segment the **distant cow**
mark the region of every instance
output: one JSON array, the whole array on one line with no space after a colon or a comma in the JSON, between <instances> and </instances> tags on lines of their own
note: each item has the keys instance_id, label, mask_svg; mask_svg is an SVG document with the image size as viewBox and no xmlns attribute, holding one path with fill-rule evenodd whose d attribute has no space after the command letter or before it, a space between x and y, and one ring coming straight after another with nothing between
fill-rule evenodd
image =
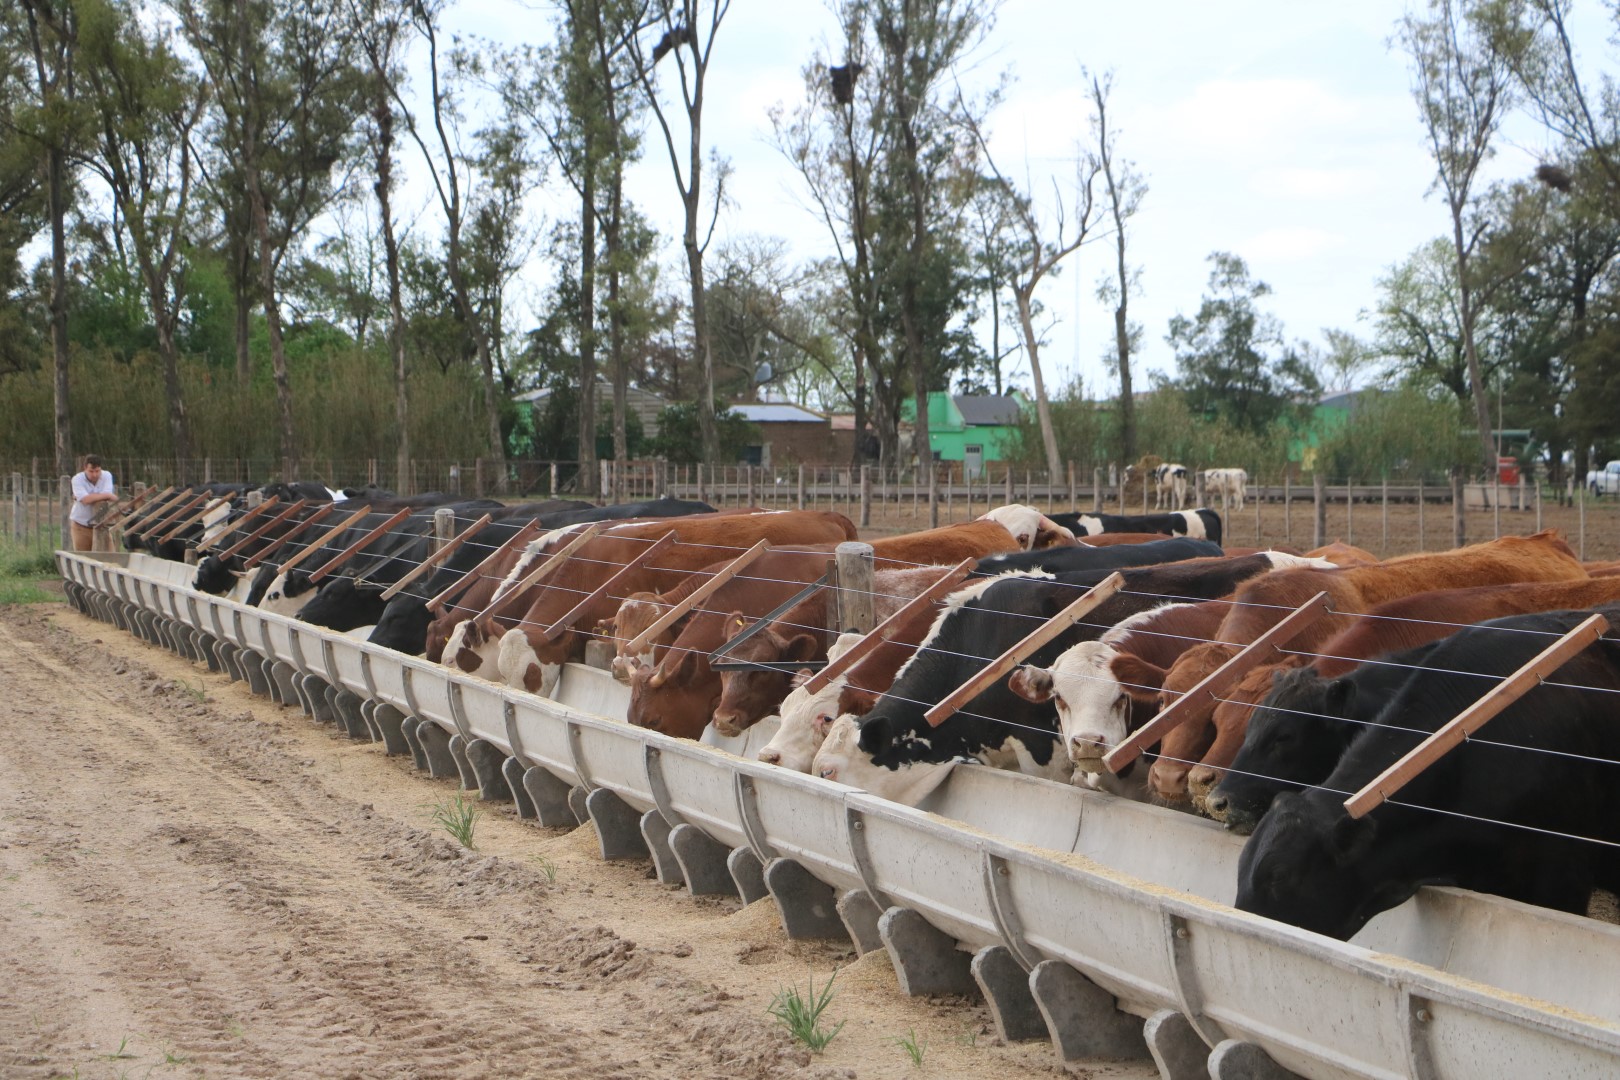
<instances>
[{"instance_id":1,"label":"distant cow","mask_svg":"<svg viewBox=\"0 0 1620 1080\"><path fill-rule=\"evenodd\" d=\"M1155 486L1154 509L1163 509L1166 503L1170 503L1173 509L1179 511L1185 506L1189 471L1184 465L1173 463L1164 463L1154 467L1150 474Z\"/></svg>"},{"instance_id":2,"label":"distant cow","mask_svg":"<svg viewBox=\"0 0 1620 1080\"><path fill-rule=\"evenodd\" d=\"M1240 468L1213 468L1204 471L1204 498L1211 503L1219 496L1224 509L1241 511L1244 507L1246 492L1247 474L1245 470Z\"/></svg>"},{"instance_id":3,"label":"distant cow","mask_svg":"<svg viewBox=\"0 0 1620 1080\"><path fill-rule=\"evenodd\" d=\"M1112 533L1155 533L1171 536L1185 536L1220 543L1222 537L1221 518L1217 512L1206 508L1168 513L1141 515L1115 515L1077 511L1049 515L1050 520L1074 532L1077 537L1093 536Z\"/></svg>"}]
</instances>

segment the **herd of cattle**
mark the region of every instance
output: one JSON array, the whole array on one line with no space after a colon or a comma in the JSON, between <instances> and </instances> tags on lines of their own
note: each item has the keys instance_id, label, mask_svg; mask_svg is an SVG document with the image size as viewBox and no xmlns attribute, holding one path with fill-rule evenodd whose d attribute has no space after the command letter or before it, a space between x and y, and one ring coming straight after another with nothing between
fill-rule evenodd
<instances>
[{"instance_id":1,"label":"herd of cattle","mask_svg":"<svg viewBox=\"0 0 1620 1080\"><path fill-rule=\"evenodd\" d=\"M168 530L127 523L128 544L174 560L201 547L194 585L537 694L551 694L566 663L584 658L588 642L609 643L614 675L630 687L628 722L681 738L737 734L771 716L780 723L759 758L917 806L964 760L1201 812L1250 837L1241 859L1237 906L1344 939L1424 884L1448 882L1565 910L1584 911L1593 887L1620 888L1620 642L1602 638L1369 815L1352 819L1343 800L1594 611L1620 622L1620 564L1583 564L1554 532L1387 560L1339 542L1309 553L1221 548L1221 517L1208 509L1135 516L1051 513L1009 504L968 523L867 541L874 551L873 606L882 629L828 679L812 673L862 643L862 633L839 633L836 586L816 588L838 544L857 537L846 516L822 511L730 511L669 499L602 507L567 500L521 505L368 492L342 503L319 484L257 488L280 511L247 510L247 488L215 485L213 510ZM1135 731L1319 593L1326 611L1228 690L1181 703L1182 722L1117 775L1105 759ZM1116 572L1123 584L936 725L925 714L1020 641ZM396 595L386 594L436 552L434 512L447 506L466 537ZM376 532L334 575L316 570ZM712 582L745 551L749 561L717 587Z\"/></svg>"}]
</instances>

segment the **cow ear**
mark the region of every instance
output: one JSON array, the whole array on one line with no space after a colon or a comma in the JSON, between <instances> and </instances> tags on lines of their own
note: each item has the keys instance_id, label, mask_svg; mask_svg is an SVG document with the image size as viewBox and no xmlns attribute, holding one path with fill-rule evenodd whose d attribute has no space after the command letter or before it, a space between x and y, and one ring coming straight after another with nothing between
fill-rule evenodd
<instances>
[{"instance_id":1,"label":"cow ear","mask_svg":"<svg viewBox=\"0 0 1620 1080\"><path fill-rule=\"evenodd\" d=\"M1165 679L1167 670L1131 654L1119 654L1114 657L1110 666L1115 678L1119 680L1125 692L1135 699L1156 701Z\"/></svg>"},{"instance_id":2,"label":"cow ear","mask_svg":"<svg viewBox=\"0 0 1620 1080\"><path fill-rule=\"evenodd\" d=\"M685 649L672 656L673 650L668 650L662 661L653 671L647 683L652 688L657 688L672 680L678 685L690 676L690 670L694 663L694 652Z\"/></svg>"},{"instance_id":3,"label":"cow ear","mask_svg":"<svg viewBox=\"0 0 1620 1080\"><path fill-rule=\"evenodd\" d=\"M1053 681L1050 672L1045 669L1026 665L1016 669L1009 678L1008 687L1016 694L1033 703L1043 703L1052 697Z\"/></svg>"},{"instance_id":4,"label":"cow ear","mask_svg":"<svg viewBox=\"0 0 1620 1080\"><path fill-rule=\"evenodd\" d=\"M1329 835L1331 853L1339 865L1344 865L1359 859L1369 849L1376 834L1376 822L1366 817L1356 819L1347 815L1334 822Z\"/></svg>"},{"instance_id":5,"label":"cow ear","mask_svg":"<svg viewBox=\"0 0 1620 1080\"><path fill-rule=\"evenodd\" d=\"M783 657L787 662L806 662L813 659L817 651L817 642L814 636L808 633L796 634L786 642Z\"/></svg>"},{"instance_id":6,"label":"cow ear","mask_svg":"<svg viewBox=\"0 0 1620 1080\"><path fill-rule=\"evenodd\" d=\"M1350 679L1341 678L1330 681L1325 688L1327 710L1334 715L1347 716L1355 701L1356 695L1356 687Z\"/></svg>"},{"instance_id":7,"label":"cow ear","mask_svg":"<svg viewBox=\"0 0 1620 1080\"><path fill-rule=\"evenodd\" d=\"M723 633L723 640L730 641L748 627L750 621L745 617L741 611L733 611L726 616Z\"/></svg>"}]
</instances>

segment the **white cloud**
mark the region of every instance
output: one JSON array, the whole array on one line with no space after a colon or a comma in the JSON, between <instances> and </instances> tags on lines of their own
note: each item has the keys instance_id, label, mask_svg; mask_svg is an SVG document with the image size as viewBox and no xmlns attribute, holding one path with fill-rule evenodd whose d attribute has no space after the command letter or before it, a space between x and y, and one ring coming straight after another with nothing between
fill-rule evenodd
<instances>
[{"instance_id":1,"label":"white cloud","mask_svg":"<svg viewBox=\"0 0 1620 1080\"><path fill-rule=\"evenodd\" d=\"M1251 187L1255 193L1266 197L1302 200L1317 200L1340 199L1373 191L1378 185L1378 175L1371 170L1359 168L1274 168L1255 173L1251 179Z\"/></svg>"}]
</instances>

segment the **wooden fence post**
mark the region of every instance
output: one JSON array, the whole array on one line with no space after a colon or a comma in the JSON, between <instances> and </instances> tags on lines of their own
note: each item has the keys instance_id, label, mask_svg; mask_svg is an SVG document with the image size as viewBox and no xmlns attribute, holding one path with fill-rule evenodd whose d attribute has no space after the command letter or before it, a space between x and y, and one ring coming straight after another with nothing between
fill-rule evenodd
<instances>
[{"instance_id":1,"label":"wooden fence post","mask_svg":"<svg viewBox=\"0 0 1620 1080\"><path fill-rule=\"evenodd\" d=\"M1285 535L1285 544L1291 545L1292 540L1291 519L1291 478L1289 470L1285 462L1283 478L1283 492Z\"/></svg>"},{"instance_id":2,"label":"wooden fence post","mask_svg":"<svg viewBox=\"0 0 1620 1080\"><path fill-rule=\"evenodd\" d=\"M1465 507L1464 503L1465 489L1461 469L1454 468L1451 473L1451 488L1453 503L1453 548L1459 548L1466 545L1466 536Z\"/></svg>"},{"instance_id":3,"label":"wooden fence post","mask_svg":"<svg viewBox=\"0 0 1620 1080\"><path fill-rule=\"evenodd\" d=\"M1346 510L1347 514L1346 529L1346 542L1353 545L1354 541L1353 514L1354 498L1353 479L1347 478L1346 489Z\"/></svg>"},{"instance_id":4,"label":"wooden fence post","mask_svg":"<svg viewBox=\"0 0 1620 1080\"><path fill-rule=\"evenodd\" d=\"M1388 479L1387 472L1381 479L1382 525L1382 532L1380 556L1384 557L1388 555L1389 524Z\"/></svg>"},{"instance_id":5,"label":"wooden fence post","mask_svg":"<svg viewBox=\"0 0 1620 1080\"><path fill-rule=\"evenodd\" d=\"M1093 513L1101 513L1102 505L1102 469L1094 466L1093 473Z\"/></svg>"},{"instance_id":6,"label":"wooden fence post","mask_svg":"<svg viewBox=\"0 0 1620 1080\"><path fill-rule=\"evenodd\" d=\"M1587 489L1583 484L1576 495L1578 508L1578 541L1577 552L1580 559L1585 560L1586 518L1586 501Z\"/></svg>"},{"instance_id":7,"label":"wooden fence post","mask_svg":"<svg viewBox=\"0 0 1620 1080\"><path fill-rule=\"evenodd\" d=\"M441 550L452 537L454 532L454 511L446 506L434 510L433 521L433 537L430 554L434 554Z\"/></svg>"},{"instance_id":8,"label":"wooden fence post","mask_svg":"<svg viewBox=\"0 0 1620 1080\"><path fill-rule=\"evenodd\" d=\"M60 527L58 548L68 548L71 543L70 513L73 505L72 484L72 477L64 475L59 478L58 486L62 508L59 526Z\"/></svg>"},{"instance_id":9,"label":"wooden fence post","mask_svg":"<svg viewBox=\"0 0 1620 1080\"><path fill-rule=\"evenodd\" d=\"M1535 485L1534 496L1536 519L1536 532L1541 531L1543 526L1543 514L1542 487L1539 481Z\"/></svg>"},{"instance_id":10,"label":"wooden fence post","mask_svg":"<svg viewBox=\"0 0 1620 1080\"><path fill-rule=\"evenodd\" d=\"M744 466L746 489L746 505L753 506L757 504L757 498L755 474L755 466L748 464Z\"/></svg>"},{"instance_id":11,"label":"wooden fence post","mask_svg":"<svg viewBox=\"0 0 1620 1080\"><path fill-rule=\"evenodd\" d=\"M1426 501L1425 488L1421 473L1418 478L1417 489L1418 515L1418 552L1425 551L1425 515Z\"/></svg>"},{"instance_id":12,"label":"wooden fence post","mask_svg":"<svg viewBox=\"0 0 1620 1080\"><path fill-rule=\"evenodd\" d=\"M697 497L699 501L708 502L707 481L705 465L702 463L697 464Z\"/></svg>"},{"instance_id":13,"label":"wooden fence post","mask_svg":"<svg viewBox=\"0 0 1620 1080\"><path fill-rule=\"evenodd\" d=\"M796 507L800 510L806 509L805 494L805 466L801 462L797 467Z\"/></svg>"},{"instance_id":14,"label":"wooden fence post","mask_svg":"<svg viewBox=\"0 0 1620 1080\"><path fill-rule=\"evenodd\" d=\"M1255 511L1255 539L1256 546L1264 546L1261 539L1262 533L1262 518L1261 511L1263 500L1263 489L1262 485L1256 485L1257 489L1254 499Z\"/></svg>"},{"instance_id":15,"label":"wooden fence post","mask_svg":"<svg viewBox=\"0 0 1620 1080\"><path fill-rule=\"evenodd\" d=\"M863 463L860 467L860 514L859 523L863 528L871 525L871 483L869 467Z\"/></svg>"},{"instance_id":16,"label":"wooden fence post","mask_svg":"<svg viewBox=\"0 0 1620 1080\"><path fill-rule=\"evenodd\" d=\"M1501 523L1500 513L1501 503L1500 470L1493 476L1492 491L1493 525L1494 539L1499 539L1501 535L1500 527Z\"/></svg>"},{"instance_id":17,"label":"wooden fence post","mask_svg":"<svg viewBox=\"0 0 1620 1080\"><path fill-rule=\"evenodd\" d=\"M834 595L840 632L870 633L875 624L875 599L873 594L874 552L870 544L851 541L838 544L835 551L838 575L838 588Z\"/></svg>"},{"instance_id":18,"label":"wooden fence post","mask_svg":"<svg viewBox=\"0 0 1620 1080\"><path fill-rule=\"evenodd\" d=\"M931 458L927 463L928 481L928 492L930 527L937 528L939 524L939 505L937 495L937 470Z\"/></svg>"},{"instance_id":19,"label":"wooden fence post","mask_svg":"<svg viewBox=\"0 0 1620 1080\"><path fill-rule=\"evenodd\" d=\"M1069 496L1066 511L1071 512L1077 509L1077 488L1075 463L1071 459L1067 464Z\"/></svg>"},{"instance_id":20,"label":"wooden fence post","mask_svg":"<svg viewBox=\"0 0 1620 1080\"><path fill-rule=\"evenodd\" d=\"M1320 548L1325 542L1324 537L1326 530L1326 507L1323 476L1320 471L1313 471L1313 478L1314 520L1313 525L1313 548Z\"/></svg>"},{"instance_id":21,"label":"wooden fence post","mask_svg":"<svg viewBox=\"0 0 1620 1080\"><path fill-rule=\"evenodd\" d=\"M11 498L12 504L13 534L15 539L20 542L25 540L25 505L21 472L12 472L11 477Z\"/></svg>"}]
</instances>

